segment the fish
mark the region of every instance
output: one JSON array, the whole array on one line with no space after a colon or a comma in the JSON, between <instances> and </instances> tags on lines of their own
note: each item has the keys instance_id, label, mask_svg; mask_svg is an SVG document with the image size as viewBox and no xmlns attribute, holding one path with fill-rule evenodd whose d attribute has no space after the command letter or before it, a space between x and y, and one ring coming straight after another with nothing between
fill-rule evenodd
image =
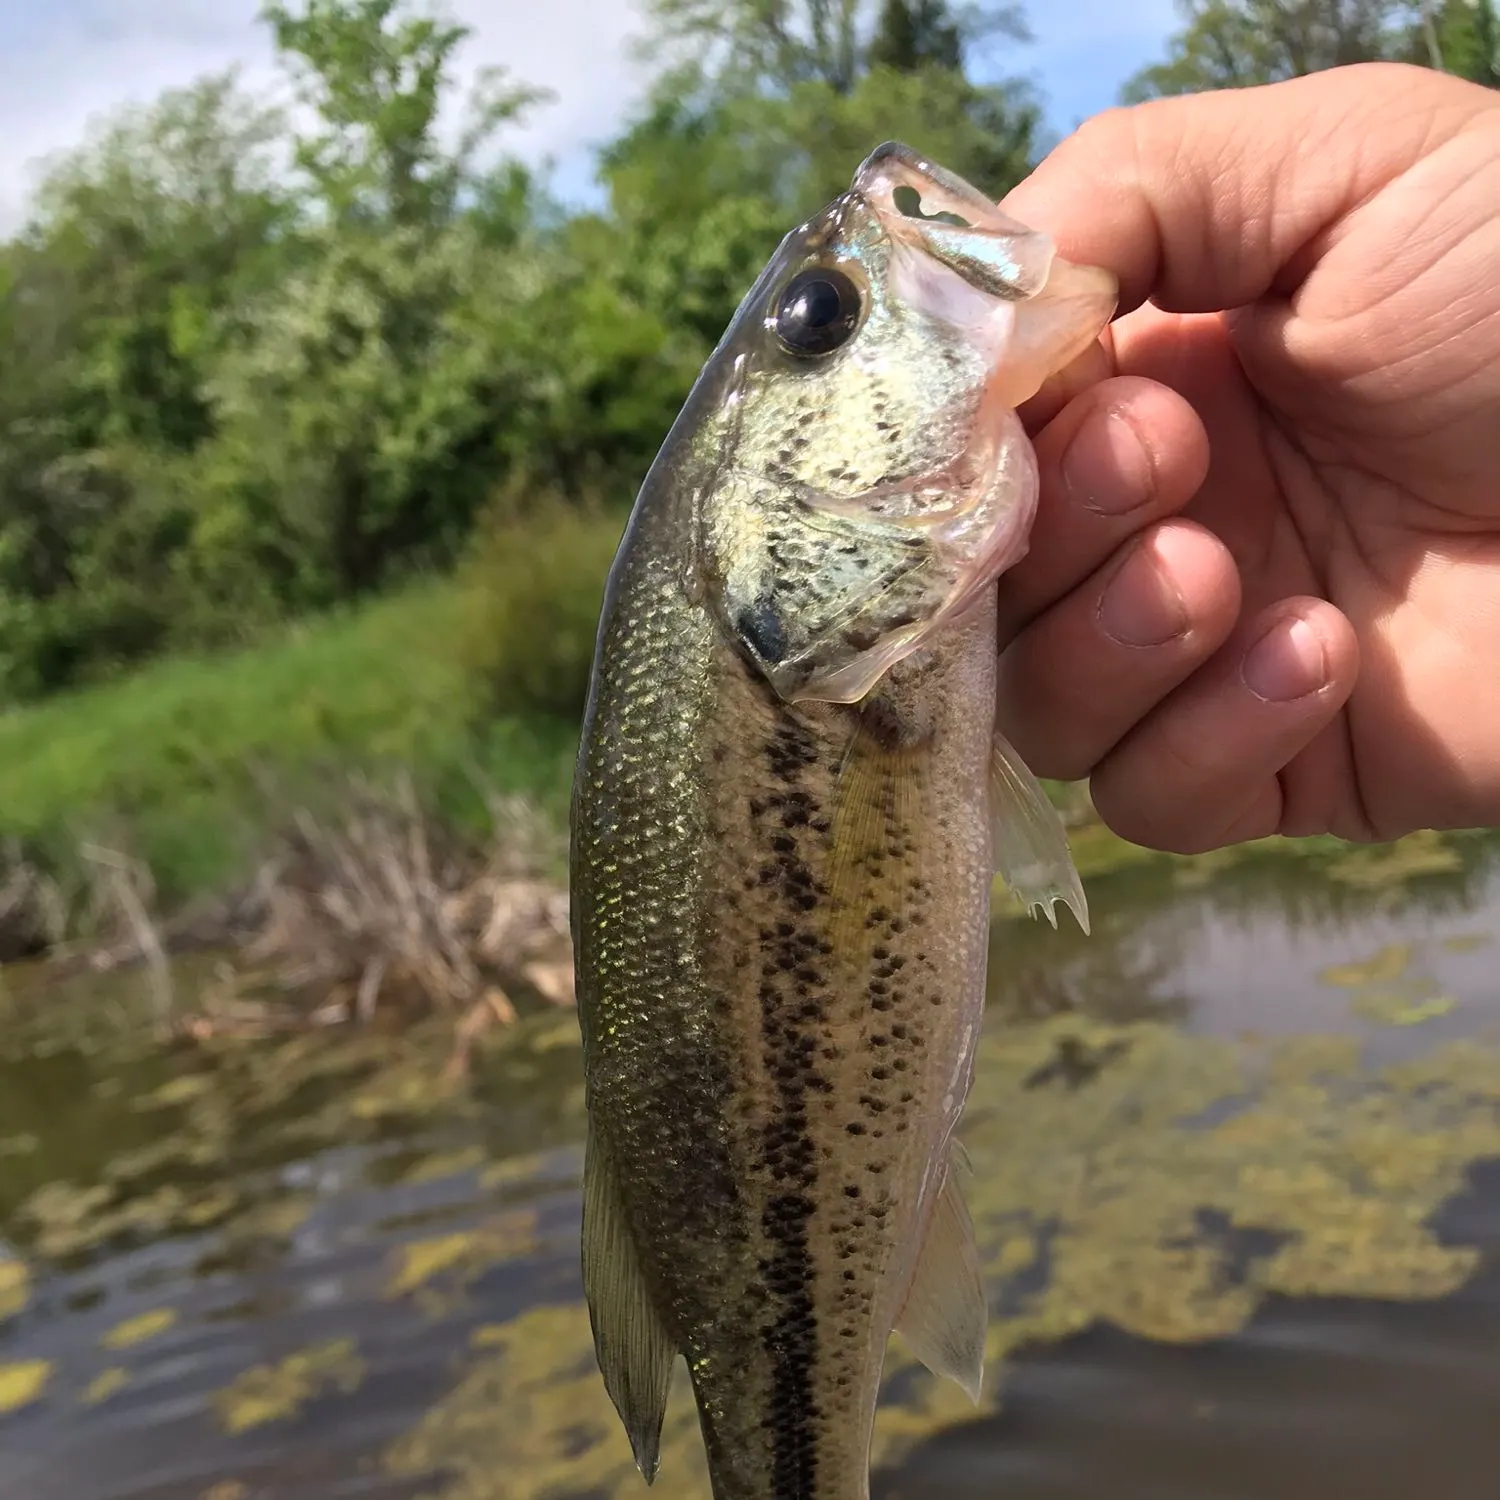
<instances>
[{"instance_id":1,"label":"fish","mask_svg":"<svg viewBox=\"0 0 1500 1500\"><path fill-rule=\"evenodd\" d=\"M1035 456L1016 408L1100 336L1118 300L1110 272L1065 261L1047 236L1013 220L970 184L897 141L870 153L842 194L783 238L704 366L642 484L605 584L570 811L570 897L588 1124L584 1154L582 1272L597 1361L645 1482L654 1481L675 1360L686 1361L715 1500L867 1500L874 1415L892 1330L928 1368L980 1400L987 1312L956 1129L970 1088L985 991L992 886L998 873L1034 915L1067 906L1087 933L1088 909L1062 824L1040 785L996 727L998 578L1025 554L1040 490Z\"/></svg>"}]
</instances>

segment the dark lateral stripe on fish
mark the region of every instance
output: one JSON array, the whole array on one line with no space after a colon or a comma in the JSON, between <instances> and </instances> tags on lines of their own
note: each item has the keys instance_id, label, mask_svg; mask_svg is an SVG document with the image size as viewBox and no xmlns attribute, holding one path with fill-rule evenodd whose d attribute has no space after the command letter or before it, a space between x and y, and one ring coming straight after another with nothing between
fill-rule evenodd
<instances>
[{"instance_id":1,"label":"dark lateral stripe on fish","mask_svg":"<svg viewBox=\"0 0 1500 1500\"><path fill-rule=\"evenodd\" d=\"M761 889L771 891L786 915L764 934L759 991L765 1066L775 1089L776 1107L763 1132L763 1162L769 1178L781 1188L766 1203L761 1224L771 1250L763 1272L774 1309L761 1332L771 1371L770 1407L764 1419L771 1445L771 1500L803 1500L816 1492L818 1408L813 1385L819 1330L814 1307L809 1225L814 1212L819 1167L808 1127L808 1095L830 1089L816 1062L817 1031L826 1017L821 995L828 978L822 961L829 950L810 917L824 892L803 855L803 841L826 829L812 794L802 784L803 774L818 758L815 740L801 725L783 719L766 746L766 761L783 790L752 805L752 818L776 822L764 846L769 851L758 872Z\"/></svg>"}]
</instances>

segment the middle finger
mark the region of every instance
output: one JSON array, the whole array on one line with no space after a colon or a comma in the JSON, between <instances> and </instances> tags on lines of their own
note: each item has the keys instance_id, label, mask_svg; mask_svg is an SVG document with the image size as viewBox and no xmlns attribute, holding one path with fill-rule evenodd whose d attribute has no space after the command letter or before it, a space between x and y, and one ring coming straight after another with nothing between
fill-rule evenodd
<instances>
[{"instance_id":1,"label":"middle finger","mask_svg":"<svg viewBox=\"0 0 1500 1500\"><path fill-rule=\"evenodd\" d=\"M1037 436L1034 443L1040 480L1040 499L1027 555L1000 579L998 641L1002 647L1030 622L1092 574L1125 542L1148 526L1185 508L1201 485L1208 466L1208 443L1202 424L1185 398L1164 386L1139 376L1116 376L1101 381L1073 399Z\"/></svg>"}]
</instances>

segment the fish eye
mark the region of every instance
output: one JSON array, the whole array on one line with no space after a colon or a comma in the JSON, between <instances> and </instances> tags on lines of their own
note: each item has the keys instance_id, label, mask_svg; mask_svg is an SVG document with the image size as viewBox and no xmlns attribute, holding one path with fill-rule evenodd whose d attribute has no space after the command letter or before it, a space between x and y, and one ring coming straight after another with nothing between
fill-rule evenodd
<instances>
[{"instance_id":1,"label":"fish eye","mask_svg":"<svg viewBox=\"0 0 1500 1500\"><path fill-rule=\"evenodd\" d=\"M792 277L781 291L770 320L771 329L787 351L798 357L811 358L829 354L847 342L857 327L862 309L862 294L848 275L832 266L806 269Z\"/></svg>"}]
</instances>

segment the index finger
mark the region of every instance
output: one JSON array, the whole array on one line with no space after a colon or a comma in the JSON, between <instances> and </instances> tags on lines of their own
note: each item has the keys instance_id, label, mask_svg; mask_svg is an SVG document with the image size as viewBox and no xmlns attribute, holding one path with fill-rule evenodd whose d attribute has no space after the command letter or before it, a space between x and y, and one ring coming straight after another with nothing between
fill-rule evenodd
<instances>
[{"instance_id":1,"label":"index finger","mask_svg":"<svg viewBox=\"0 0 1500 1500\"><path fill-rule=\"evenodd\" d=\"M1007 213L1050 234L1066 259L1111 269L1120 280L1119 315L1149 299L1168 312L1209 312L1237 308L1274 290L1289 295L1315 260L1318 245L1351 209L1497 104L1492 90L1447 75L1405 64L1372 62L1253 88L1160 99L1099 114L1062 142L1001 204Z\"/></svg>"}]
</instances>

